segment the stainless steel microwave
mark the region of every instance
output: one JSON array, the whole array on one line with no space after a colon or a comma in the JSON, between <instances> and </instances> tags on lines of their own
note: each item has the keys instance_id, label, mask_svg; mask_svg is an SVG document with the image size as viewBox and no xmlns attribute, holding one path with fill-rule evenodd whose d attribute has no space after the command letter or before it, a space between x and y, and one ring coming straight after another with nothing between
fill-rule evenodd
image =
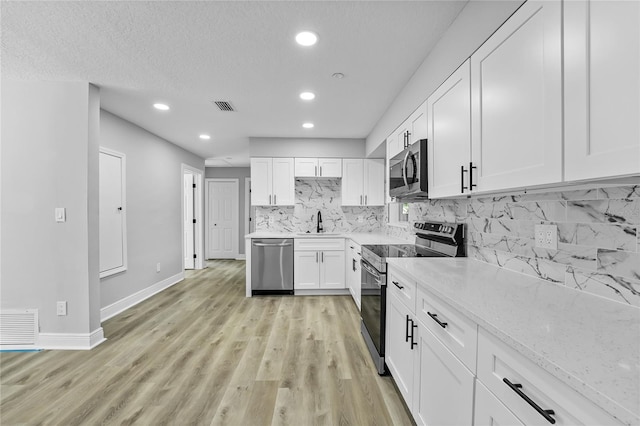
<instances>
[{"instance_id":1,"label":"stainless steel microwave","mask_svg":"<svg viewBox=\"0 0 640 426\"><path fill-rule=\"evenodd\" d=\"M408 201L413 200L428 199L427 174L427 139L422 139L414 143L397 155L390 159L389 164L389 192L390 196L400 200Z\"/></svg>"}]
</instances>

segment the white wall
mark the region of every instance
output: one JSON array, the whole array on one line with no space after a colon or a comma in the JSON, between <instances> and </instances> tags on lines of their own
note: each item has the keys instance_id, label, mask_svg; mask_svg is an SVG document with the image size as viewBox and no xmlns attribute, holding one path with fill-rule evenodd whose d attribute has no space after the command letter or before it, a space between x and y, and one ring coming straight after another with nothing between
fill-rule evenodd
<instances>
[{"instance_id":1,"label":"white wall","mask_svg":"<svg viewBox=\"0 0 640 426\"><path fill-rule=\"evenodd\" d=\"M245 178L250 178L250 167L207 167L205 171L205 178L225 178L238 179L239 183L239 214L240 218L239 223L239 254L245 254L245 240L244 235L249 232L245 228Z\"/></svg>"},{"instance_id":2,"label":"white wall","mask_svg":"<svg viewBox=\"0 0 640 426\"><path fill-rule=\"evenodd\" d=\"M499 1L479 0L472 0L464 8L390 106L379 120L366 139L366 156L385 156L386 151L383 144L385 140L405 119L427 99L429 95L483 43L524 1L518 0L503 0Z\"/></svg>"},{"instance_id":3,"label":"white wall","mask_svg":"<svg viewBox=\"0 0 640 426\"><path fill-rule=\"evenodd\" d=\"M41 333L90 333L99 329L98 230L98 119L99 97L98 89L86 83L74 82L23 82L2 79L1 137L2 141L1 182L2 269L0 278L1 308L38 308ZM67 223L55 223L53 210L57 207L66 207ZM68 316L56 316L56 301L68 301Z\"/></svg>"},{"instance_id":4,"label":"white wall","mask_svg":"<svg viewBox=\"0 0 640 426\"><path fill-rule=\"evenodd\" d=\"M249 149L251 157L317 157L340 158L364 158L365 154L365 139L359 139L299 138L255 138L250 138L250 147Z\"/></svg>"},{"instance_id":5,"label":"white wall","mask_svg":"<svg viewBox=\"0 0 640 426\"><path fill-rule=\"evenodd\" d=\"M203 159L135 125L104 110L101 110L100 146L126 154L127 240L128 268L125 272L101 279L101 297L102 307L108 306L164 280L182 273L183 239L181 217L182 205L181 190L183 181L181 167L183 163L201 170L205 170ZM156 273L156 263L161 263L161 271Z\"/></svg>"}]
</instances>

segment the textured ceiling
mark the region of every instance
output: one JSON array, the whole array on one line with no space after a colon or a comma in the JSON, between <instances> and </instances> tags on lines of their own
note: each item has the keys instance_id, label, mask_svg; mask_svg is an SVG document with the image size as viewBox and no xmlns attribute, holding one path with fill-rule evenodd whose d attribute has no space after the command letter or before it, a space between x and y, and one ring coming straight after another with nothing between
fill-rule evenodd
<instances>
[{"instance_id":1,"label":"textured ceiling","mask_svg":"<svg viewBox=\"0 0 640 426\"><path fill-rule=\"evenodd\" d=\"M2 49L2 78L88 81L100 87L103 108L203 157L217 160L220 165L248 165L249 137L365 138L378 120L467 1L174 1L105 1L37 2L3 1L1 5ZM294 41L295 34L304 28L319 33L319 44L310 48L299 47ZM228 100L235 106L236 112L220 112L211 100ZM316 101L304 102L297 97L301 90L311 90L317 93ZM171 112L159 112L150 107L158 101L169 103ZM212 140L203 142L197 136L204 132L212 134ZM307 130L300 126L305 121L315 122L315 129ZM335 72L345 73L341 80L330 77Z\"/></svg>"}]
</instances>

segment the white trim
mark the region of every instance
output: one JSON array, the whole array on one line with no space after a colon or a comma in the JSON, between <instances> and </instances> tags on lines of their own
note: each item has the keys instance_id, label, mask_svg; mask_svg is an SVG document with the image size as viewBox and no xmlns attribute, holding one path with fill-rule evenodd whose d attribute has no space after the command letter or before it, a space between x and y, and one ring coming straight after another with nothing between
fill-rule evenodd
<instances>
[{"instance_id":1,"label":"white trim","mask_svg":"<svg viewBox=\"0 0 640 426\"><path fill-rule=\"evenodd\" d=\"M240 200L239 189L239 178L206 178L205 181L206 188L205 195L205 215L208 221L210 216L209 211L209 183L214 182L231 182L235 183L235 192L237 200L236 210L238 213L234 216L233 231L233 238L235 249L234 253L229 254L227 258L230 259L234 259L240 256L239 250L239 204ZM209 232L205 232L205 253L206 259L212 259L208 251L209 243L208 239L209 237Z\"/></svg>"},{"instance_id":2,"label":"white trim","mask_svg":"<svg viewBox=\"0 0 640 426\"><path fill-rule=\"evenodd\" d=\"M235 259L236 260L246 260L246 254L242 254L238 255Z\"/></svg>"},{"instance_id":3,"label":"white trim","mask_svg":"<svg viewBox=\"0 0 640 426\"><path fill-rule=\"evenodd\" d=\"M99 328L90 333L40 333L39 336L38 348L45 349L70 350L88 350L92 349L105 341L103 328L99 326Z\"/></svg>"},{"instance_id":4,"label":"white trim","mask_svg":"<svg viewBox=\"0 0 640 426\"><path fill-rule=\"evenodd\" d=\"M127 246L127 223L126 219L128 210L126 204L126 154L101 146L99 148L99 153L109 155L120 158L121 162L121 183L122 211L121 215L122 221L122 250L123 262L122 266L114 268L108 270L100 271L99 278L103 278L123 272L127 270L128 263Z\"/></svg>"},{"instance_id":5,"label":"white trim","mask_svg":"<svg viewBox=\"0 0 640 426\"><path fill-rule=\"evenodd\" d=\"M101 316L101 322L106 320L132 307L158 293L176 284L184 279L184 271L183 271L175 275L165 279L144 289L139 291L105 307L101 308L100 312Z\"/></svg>"},{"instance_id":6,"label":"white trim","mask_svg":"<svg viewBox=\"0 0 640 426\"><path fill-rule=\"evenodd\" d=\"M196 168L182 162L181 167L181 204L184 199L184 175L186 170L193 174L196 186L196 190L194 196L194 211L196 222L194 237L194 242L196 258L195 269L205 269L204 240L204 231L203 208L204 178L204 171ZM184 235L184 209L181 209L181 223L182 235ZM182 258L182 269L184 272L184 252ZM184 251L184 243L182 247Z\"/></svg>"},{"instance_id":7,"label":"white trim","mask_svg":"<svg viewBox=\"0 0 640 426\"><path fill-rule=\"evenodd\" d=\"M312 296L321 295L350 295L349 289L295 289L295 283L294 285L294 296L309 296L314 295Z\"/></svg>"},{"instance_id":8,"label":"white trim","mask_svg":"<svg viewBox=\"0 0 640 426\"><path fill-rule=\"evenodd\" d=\"M251 229L250 216L250 212L251 206L250 201L251 177L245 177L245 204L244 202L245 210L244 214L245 220L245 236L251 232L250 227Z\"/></svg>"}]
</instances>

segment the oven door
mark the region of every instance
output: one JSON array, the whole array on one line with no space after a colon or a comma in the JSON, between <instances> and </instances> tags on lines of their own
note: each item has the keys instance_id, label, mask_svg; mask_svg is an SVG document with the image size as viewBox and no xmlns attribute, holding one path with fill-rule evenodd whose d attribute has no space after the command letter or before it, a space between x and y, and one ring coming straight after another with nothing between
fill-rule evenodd
<instances>
[{"instance_id":1,"label":"oven door","mask_svg":"<svg viewBox=\"0 0 640 426\"><path fill-rule=\"evenodd\" d=\"M386 274L379 272L365 260L361 260L361 314L363 323L377 354L380 358L384 357L385 347L385 326L386 304Z\"/></svg>"}]
</instances>

